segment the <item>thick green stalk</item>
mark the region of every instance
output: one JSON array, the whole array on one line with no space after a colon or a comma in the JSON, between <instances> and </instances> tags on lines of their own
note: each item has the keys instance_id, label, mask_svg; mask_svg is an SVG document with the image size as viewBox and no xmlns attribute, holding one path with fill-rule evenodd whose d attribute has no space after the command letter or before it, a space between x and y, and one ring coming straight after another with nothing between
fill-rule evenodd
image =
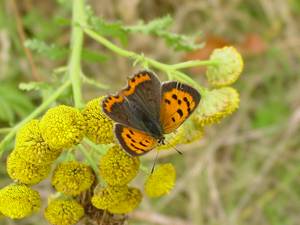
<instances>
[{"instance_id":1,"label":"thick green stalk","mask_svg":"<svg viewBox=\"0 0 300 225\"><path fill-rule=\"evenodd\" d=\"M28 122L38 116L48 108L50 104L54 102L71 84L71 82L69 81L67 81L60 87L50 96L37 108L29 115L23 120L11 129L10 131L4 138L1 142L0 145L0 158L3 153L7 144L13 139L16 133L19 129L21 127Z\"/></svg>"},{"instance_id":2,"label":"thick green stalk","mask_svg":"<svg viewBox=\"0 0 300 225\"><path fill-rule=\"evenodd\" d=\"M68 73L70 77L72 84L74 103L75 107L79 108L83 106L82 93L81 86L81 58L83 39L83 32L78 24L84 25L86 22L86 17L85 13L84 0L73 0L72 21L71 44L70 48L71 50L68 67Z\"/></svg>"},{"instance_id":3,"label":"thick green stalk","mask_svg":"<svg viewBox=\"0 0 300 225\"><path fill-rule=\"evenodd\" d=\"M170 65L172 68L176 70L181 69L193 67L203 66L218 65L218 61L214 60L190 60L192 61L187 61L185 62L172 65Z\"/></svg>"}]
</instances>

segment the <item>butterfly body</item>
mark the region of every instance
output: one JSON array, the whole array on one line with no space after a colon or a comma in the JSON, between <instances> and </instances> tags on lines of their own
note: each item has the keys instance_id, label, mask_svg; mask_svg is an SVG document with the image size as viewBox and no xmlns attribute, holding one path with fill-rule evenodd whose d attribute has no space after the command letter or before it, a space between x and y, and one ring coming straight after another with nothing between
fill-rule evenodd
<instances>
[{"instance_id":1,"label":"butterfly body","mask_svg":"<svg viewBox=\"0 0 300 225\"><path fill-rule=\"evenodd\" d=\"M102 103L103 110L110 118L116 122L114 131L115 135L123 149L130 154L135 156L145 154L160 144L164 144L165 134L170 133L177 129L191 114L197 106L200 100L200 95L198 91L188 85L173 81L161 83L155 74L149 71L140 71L128 80L128 86L115 95L111 95L105 98Z\"/></svg>"}]
</instances>

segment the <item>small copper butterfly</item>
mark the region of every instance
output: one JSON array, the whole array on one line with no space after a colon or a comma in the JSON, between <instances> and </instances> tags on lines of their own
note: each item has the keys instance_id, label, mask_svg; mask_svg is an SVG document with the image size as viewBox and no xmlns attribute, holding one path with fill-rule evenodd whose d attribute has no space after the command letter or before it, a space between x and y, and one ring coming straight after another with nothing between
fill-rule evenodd
<instances>
[{"instance_id":1,"label":"small copper butterfly","mask_svg":"<svg viewBox=\"0 0 300 225\"><path fill-rule=\"evenodd\" d=\"M159 144L164 144L165 139L164 135L174 131L191 115L199 103L201 97L198 91L191 86L175 81L165 82L161 83L157 76L153 72L147 71L140 71L128 80L128 84L126 88L122 90L115 95L110 95L105 98L102 103L102 108L106 115L116 122L114 131L115 135L123 149L133 156L143 155L153 149Z\"/></svg>"}]
</instances>

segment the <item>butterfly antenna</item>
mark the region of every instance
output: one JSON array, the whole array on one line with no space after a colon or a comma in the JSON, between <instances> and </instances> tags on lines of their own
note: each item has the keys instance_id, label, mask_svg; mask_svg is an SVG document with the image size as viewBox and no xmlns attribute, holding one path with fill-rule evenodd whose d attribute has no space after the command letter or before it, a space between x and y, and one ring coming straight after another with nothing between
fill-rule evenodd
<instances>
[{"instance_id":1,"label":"butterfly antenna","mask_svg":"<svg viewBox=\"0 0 300 225\"><path fill-rule=\"evenodd\" d=\"M175 145L171 145L170 142L168 142L165 140L166 143L172 147L170 148L173 148L179 155L183 155L183 152L182 152L175 147Z\"/></svg>"},{"instance_id":2,"label":"butterfly antenna","mask_svg":"<svg viewBox=\"0 0 300 225\"><path fill-rule=\"evenodd\" d=\"M151 175L153 173L158 159L158 152L160 151L156 151L156 153L153 164L151 171Z\"/></svg>"}]
</instances>

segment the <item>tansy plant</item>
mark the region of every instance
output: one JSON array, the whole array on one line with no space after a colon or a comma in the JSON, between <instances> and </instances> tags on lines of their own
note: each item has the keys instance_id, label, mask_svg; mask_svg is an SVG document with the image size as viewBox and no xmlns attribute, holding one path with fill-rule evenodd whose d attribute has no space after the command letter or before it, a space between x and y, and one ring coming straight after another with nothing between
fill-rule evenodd
<instances>
[{"instance_id":1,"label":"tansy plant","mask_svg":"<svg viewBox=\"0 0 300 225\"><path fill-rule=\"evenodd\" d=\"M117 143L113 133L113 122L102 112L101 103L104 95L84 103L82 93L82 83L97 85L99 91L107 86L97 83L84 75L81 66L84 36L92 39L117 55L131 59L135 65L157 71L161 74L166 74L169 80L178 80L189 84L198 89L202 97L199 106L193 115L174 133L167 136L166 145L159 147L158 151L172 148L178 144L187 144L202 138L204 127L220 122L223 118L233 113L239 107L239 93L231 86L239 77L243 68L242 58L235 48L230 46L214 50L209 59L204 61L196 60L183 62L171 65L160 62L141 54L126 50L118 46L105 37L110 36L116 37L124 42L129 34L141 33L157 36L165 40L170 47L176 50L191 50L201 47L191 42L188 37L166 31L172 19L168 16L145 24L141 23L133 26L126 26L119 23L108 23L94 16L90 8L85 6L84 0L73 0L73 7L72 25L68 64L54 71L64 77L55 83L62 83L28 116L10 130L1 142L0 149L0 155L10 145L15 136L15 144L6 161L8 174L13 183L0 189L0 214L13 219L20 219L41 211L48 222L55 225L67 225L76 224L80 219L85 223L96 223L101 221L105 224L124 224L127 218L125 214L129 213L139 207L143 197L156 198L168 194L175 185L176 171L172 163L161 164L156 166L153 172L142 164L139 158L128 155ZM49 196L46 209L41 209L41 198L39 193L32 187L48 177L51 179L51 184L57 193ZM183 70L191 67L206 66L206 76L209 86L202 86L187 75ZM57 99L71 87L74 106L59 104ZM141 172L145 179L144 187L135 187L130 183ZM28 40L25 45L34 50L39 49L41 43L36 40ZM39 87L38 83L23 84L23 88L30 86Z\"/></svg>"}]
</instances>

